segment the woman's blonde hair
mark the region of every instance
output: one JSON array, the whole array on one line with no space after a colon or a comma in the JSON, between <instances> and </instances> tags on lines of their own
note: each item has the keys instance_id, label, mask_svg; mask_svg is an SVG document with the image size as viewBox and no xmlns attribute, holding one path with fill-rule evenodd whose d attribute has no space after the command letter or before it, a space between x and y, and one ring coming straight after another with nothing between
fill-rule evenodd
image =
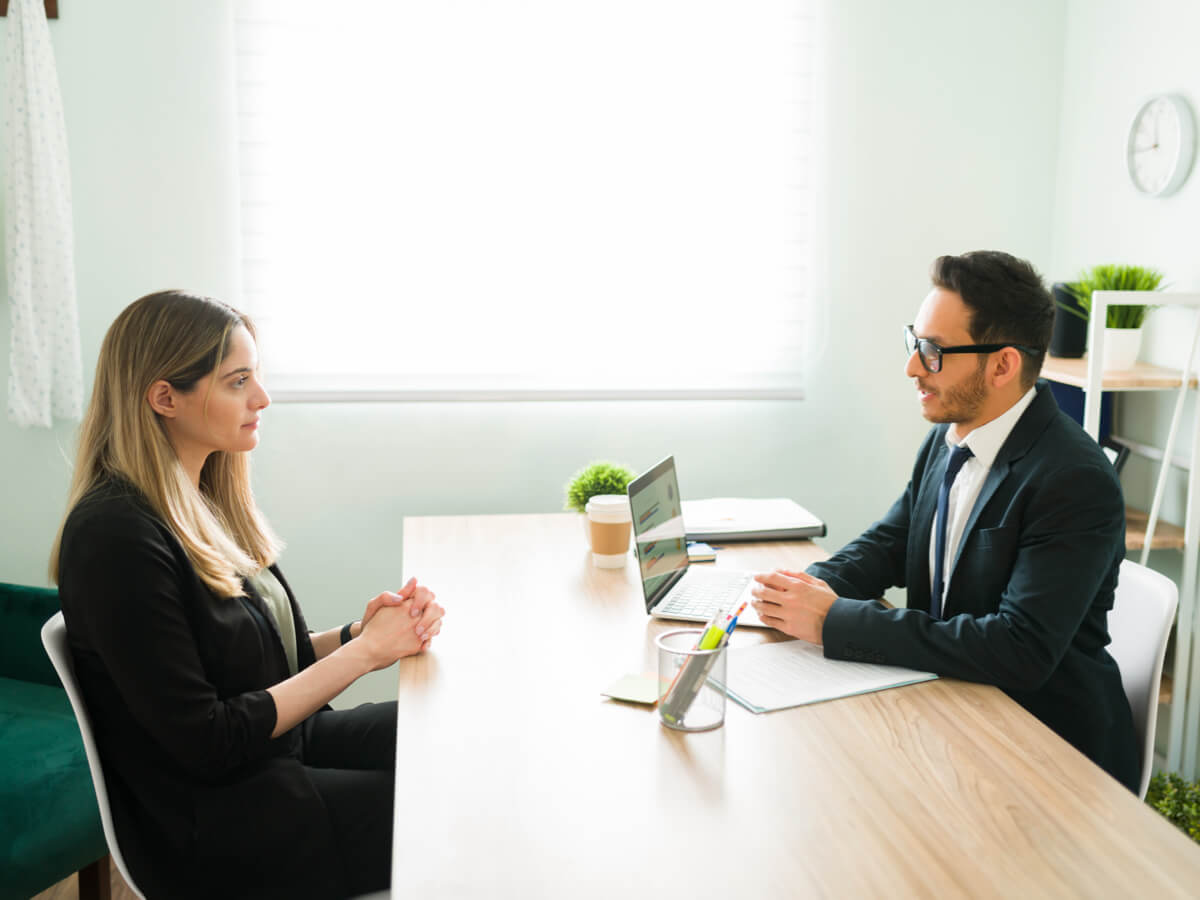
<instances>
[{"instance_id":1,"label":"woman's blonde hair","mask_svg":"<svg viewBox=\"0 0 1200 900\"><path fill-rule=\"evenodd\" d=\"M203 466L198 493L173 448L161 419L148 402L149 387L162 379L184 393L195 389L199 381L216 370L225 357L231 332L240 325L255 335L250 319L222 302L180 291L163 291L140 298L125 309L109 328L101 347L91 399L80 429L79 447L67 506L68 514L93 487L106 479L121 478L133 485L181 543L200 578L218 595L231 598L245 592L240 579L275 562L282 545L256 506L250 483L249 452L211 452ZM50 576L57 584L62 532L61 525L50 558Z\"/></svg>"}]
</instances>

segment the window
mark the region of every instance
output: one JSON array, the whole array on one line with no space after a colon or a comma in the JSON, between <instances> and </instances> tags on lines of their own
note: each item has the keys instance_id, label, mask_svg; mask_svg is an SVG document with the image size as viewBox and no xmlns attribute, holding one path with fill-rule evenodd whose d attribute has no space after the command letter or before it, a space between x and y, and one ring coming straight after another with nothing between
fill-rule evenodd
<instances>
[{"instance_id":1,"label":"window","mask_svg":"<svg viewBox=\"0 0 1200 900\"><path fill-rule=\"evenodd\" d=\"M358 397L503 397L798 396L812 248L811 87L813 81L811 0L473 0L382 0L331 5L293 0L241 0L235 6L241 181L243 306L259 321L264 364L279 399Z\"/></svg>"}]
</instances>

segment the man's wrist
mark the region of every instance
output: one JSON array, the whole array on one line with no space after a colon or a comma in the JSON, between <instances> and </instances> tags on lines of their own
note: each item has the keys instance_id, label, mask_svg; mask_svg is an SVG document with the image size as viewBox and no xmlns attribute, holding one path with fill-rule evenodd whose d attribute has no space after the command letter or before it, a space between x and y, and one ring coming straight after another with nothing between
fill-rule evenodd
<instances>
[{"instance_id":1,"label":"man's wrist","mask_svg":"<svg viewBox=\"0 0 1200 900\"><path fill-rule=\"evenodd\" d=\"M340 644L344 646L346 644L361 633L361 622L355 621L345 625L340 631Z\"/></svg>"}]
</instances>

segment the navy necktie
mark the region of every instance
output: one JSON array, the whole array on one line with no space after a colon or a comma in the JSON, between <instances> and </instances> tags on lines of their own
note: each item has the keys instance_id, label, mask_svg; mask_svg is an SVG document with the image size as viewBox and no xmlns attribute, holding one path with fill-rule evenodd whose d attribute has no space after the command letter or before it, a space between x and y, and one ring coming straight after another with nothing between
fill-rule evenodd
<instances>
[{"instance_id":1,"label":"navy necktie","mask_svg":"<svg viewBox=\"0 0 1200 900\"><path fill-rule=\"evenodd\" d=\"M948 510L948 504L950 489L959 471L968 458L972 457L972 451L964 445L954 447L951 451L944 478L938 494L935 542L934 572L930 608L931 615L936 619L942 618L942 602L944 582Z\"/></svg>"}]
</instances>

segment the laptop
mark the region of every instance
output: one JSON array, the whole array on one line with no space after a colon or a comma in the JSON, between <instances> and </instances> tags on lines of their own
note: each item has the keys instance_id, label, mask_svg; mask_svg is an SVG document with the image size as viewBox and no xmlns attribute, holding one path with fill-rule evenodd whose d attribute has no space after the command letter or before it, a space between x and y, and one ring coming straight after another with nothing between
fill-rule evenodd
<instances>
[{"instance_id":1,"label":"laptop","mask_svg":"<svg viewBox=\"0 0 1200 900\"><path fill-rule=\"evenodd\" d=\"M753 572L690 565L674 459L669 456L630 483L627 490L632 514L635 545L647 612L653 617L706 623L715 613L734 610L744 601L753 600L750 592L754 585ZM768 627L760 619L749 604L737 621L739 626Z\"/></svg>"}]
</instances>

